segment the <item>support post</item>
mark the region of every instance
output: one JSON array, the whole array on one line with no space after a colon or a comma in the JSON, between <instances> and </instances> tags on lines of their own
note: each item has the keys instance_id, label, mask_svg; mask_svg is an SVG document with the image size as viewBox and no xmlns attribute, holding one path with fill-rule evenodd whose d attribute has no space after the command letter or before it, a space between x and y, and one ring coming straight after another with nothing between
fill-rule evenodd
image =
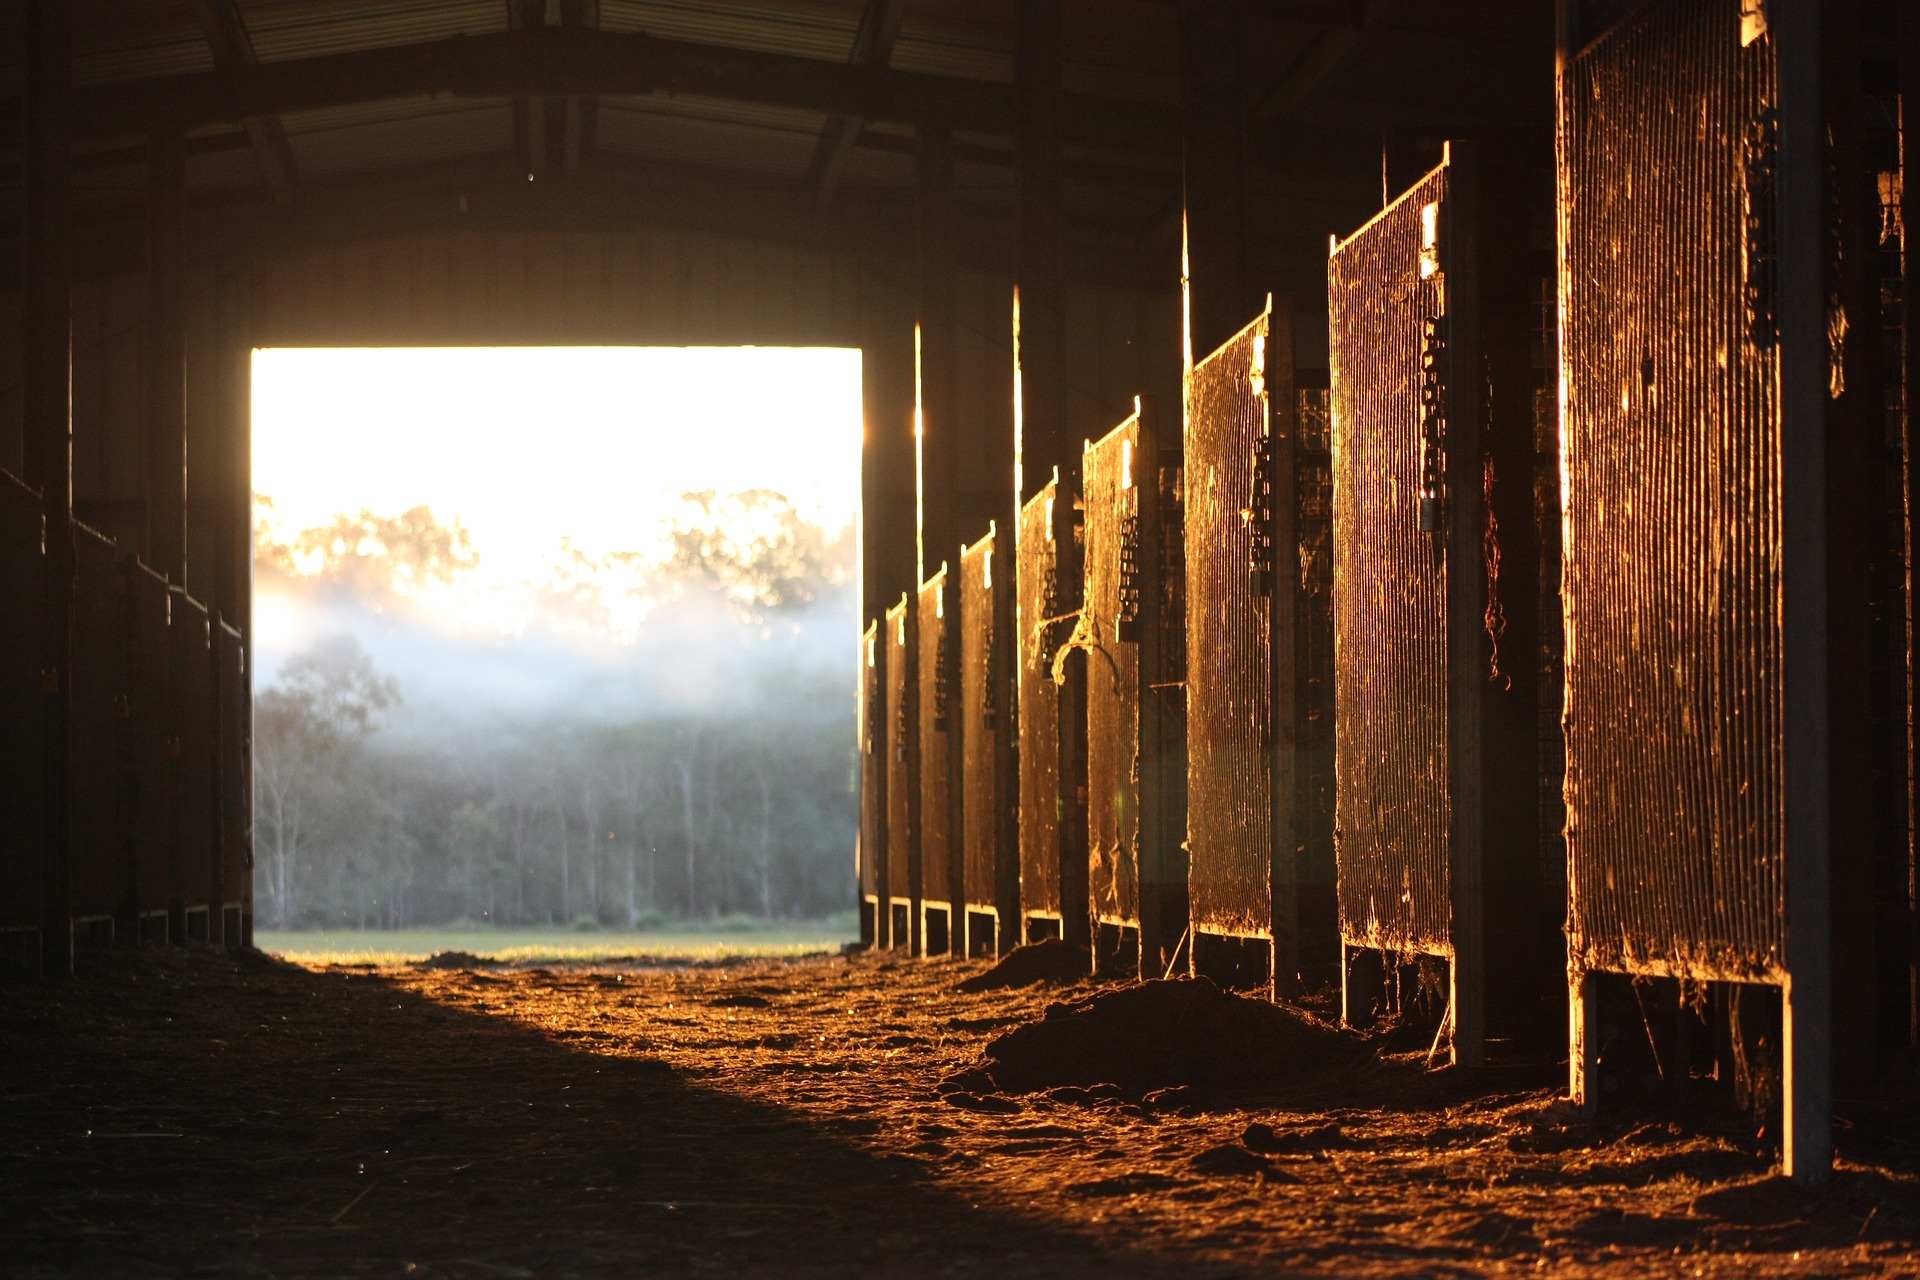
<instances>
[{"instance_id":1,"label":"support post","mask_svg":"<svg viewBox=\"0 0 1920 1280\"><path fill-rule=\"evenodd\" d=\"M25 81L22 160L25 195L23 226L23 469L26 482L41 492L48 578L43 636L42 685L45 699L42 966L50 976L72 973L71 868L72 851L70 694L75 560L73 525L71 274L69 159L71 28L68 0L46 0L25 7Z\"/></svg>"},{"instance_id":2,"label":"support post","mask_svg":"<svg viewBox=\"0 0 1920 1280\"><path fill-rule=\"evenodd\" d=\"M960 465L958 430L954 408L954 273L952 220L953 148L951 133L942 125L921 125L918 156L918 269L916 371L916 417L919 440L917 476L919 525L916 587L942 559L958 564L956 550L964 535L958 524L956 489Z\"/></svg>"},{"instance_id":3,"label":"support post","mask_svg":"<svg viewBox=\"0 0 1920 1280\"><path fill-rule=\"evenodd\" d=\"M1136 557L1138 604L1138 810L1137 889L1139 921L1137 955L1139 979L1158 979L1164 970L1164 951L1177 941L1169 925L1165 887L1173 861L1168 847L1169 765L1167 739L1172 727L1164 705L1168 639L1161 627L1163 519L1159 488L1159 458L1166 427L1159 397L1143 396L1139 399L1137 441L1132 456L1131 487L1136 496L1138 527Z\"/></svg>"},{"instance_id":4,"label":"support post","mask_svg":"<svg viewBox=\"0 0 1920 1280\"><path fill-rule=\"evenodd\" d=\"M1778 60L1779 392L1782 421L1782 597L1786 951L1788 975L1783 990L1783 1172L1801 1184L1823 1184L1831 1172L1830 864L1828 734L1826 435L1828 368L1826 325L1826 144L1823 107L1821 7L1815 0L1768 5L1768 19Z\"/></svg>"},{"instance_id":5,"label":"support post","mask_svg":"<svg viewBox=\"0 0 1920 1280\"><path fill-rule=\"evenodd\" d=\"M185 585L187 551L187 476L185 319L181 238L185 179L185 143L179 130L169 127L153 131L149 140L148 276L145 357L147 421L147 556L151 566L176 585Z\"/></svg>"},{"instance_id":6,"label":"support post","mask_svg":"<svg viewBox=\"0 0 1920 1280\"><path fill-rule=\"evenodd\" d=\"M1486 847L1484 824L1487 582L1482 569L1486 523L1482 469L1486 433L1480 299L1479 205L1485 165L1473 146L1455 143L1450 150L1446 205L1441 210L1444 282L1441 289L1447 331L1446 418L1447 555L1446 562L1449 784L1451 804L1449 835L1452 1059L1457 1066L1478 1066L1484 1058L1486 978L1483 951L1483 875Z\"/></svg>"},{"instance_id":7,"label":"support post","mask_svg":"<svg viewBox=\"0 0 1920 1280\"><path fill-rule=\"evenodd\" d=\"M1271 957L1268 963L1273 997L1297 996L1300 986L1301 891L1298 854L1303 842L1301 815L1301 725L1298 657L1299 609L1297 466L1298 403L1294 375L1293 300L1285 295L1270 300L1264 376L1269 398L1271 525L1275 561L1269 598L1269 709L1272 758L1269 771L1271 804L1269 865Z\"/></svg>"},{"instance_id":8,"label":"support post","mask_svg":"<svg viewBox=\"0 0 1920 1280\"><path fill-rule=\"evenodd\" d=\"M1245 195L1246 114L1242 105L1242 65L1241 0L1179 0L1184 220L1193 357L1202 358L1241 329L1259 308L1258 291L1251 286L1247 262Z\"/></svg>"}]
</instances>

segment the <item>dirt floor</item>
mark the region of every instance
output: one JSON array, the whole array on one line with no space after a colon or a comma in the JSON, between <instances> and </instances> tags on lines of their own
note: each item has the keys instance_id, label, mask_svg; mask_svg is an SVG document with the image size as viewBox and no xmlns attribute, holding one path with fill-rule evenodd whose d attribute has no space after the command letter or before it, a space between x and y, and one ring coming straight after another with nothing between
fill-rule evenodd
<instances>
[{"instance_id":1,"label":"dirt floor","mask_svg":"<svg viewBox=\"0 0 1920 1280\"><path fill-rule=\"evenodd\" d=\"M1914 1275L1920 1268L1920 1134L1910 1120L1856 1106L1841 1129L1841 1165L1830 1190L1808 1195L1768 1175L1772 1156L1740 1118L1644 1110L1582 1123L1554 1105L1558 1071L1544 1065L1468 1077L1362 1054L1330 1032L1328 1056L1260 1096L1074 1086L1016 1095L998 1089L982 1051L994 1037L1092 989L958 992L981 964L836 957L661 969L628 962L561 969L297 968L267 958L175 951L92 955L72 983L0 985L0 1275L387 1275L398 1276L854 1275Z\"/></svg>"}]
</instances>

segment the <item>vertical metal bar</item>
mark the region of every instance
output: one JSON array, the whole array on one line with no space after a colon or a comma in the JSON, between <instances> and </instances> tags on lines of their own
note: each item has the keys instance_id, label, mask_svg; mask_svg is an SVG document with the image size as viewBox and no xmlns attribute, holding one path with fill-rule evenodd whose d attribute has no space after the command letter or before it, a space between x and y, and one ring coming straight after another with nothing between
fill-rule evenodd
<instances>
[{"instance_id":1,"label":"vertical metal bar","mask_svg":"<svg viewBox=\"0 0 1920 1280\"><path fill-rule=\"evenodd\" d=\"M1138 662L1136 667L1138 722L1137 844L1138 976L1144 980L1161 976L1164 950L1174 941L1169 935L1165 887L1171 866L1167 840L1168 784L1166 685L1168 678L1165 651L1167 639L1160 626L1159 605L1162 589L1162 521L1158 472L1164 427L1159 397L1144 396L1139 399L1137 435L1132 455L1130 481L1137 503Z\"/></svg>"},{"instance_id":2,"label":"vertical metal bar","mask_svg":"<svg viewBox=\"0 0 1920 1280\"><path fill-rule=\"evenodd\" d=\"M153 131L149 139L148 271L146 345L148 559L151 565L177 585L185 584L187 549L187 479L185 325L181 236L185 185L185 150L183 134L175 127Z\"/></svg>"},{"instance_id":3,"label":"vertical metal bar","mask_svg":"<svg viewBox=\"0 0 1920 1280\"><path fill-rule=\"evenodd\" d=\"M70 800L72 760L70 695L75 558L73 528L71 273L69 163L70 13L67 0L46 0L26 8L26 77L22 152L25 205L23 224L23 467L26 481L41 492L47 551L47 581L42 678L45 701L45 736L42 963L46 973L63 976L72 970L71 897L72 814Z\"/></svg>"},{"instance_id":4,"label":"vertical metal bar","mask_svg":"<svg viewBox=\"0 0 1920 1280\"><path fill-rule=\"evenodd\" d=\"M1012 529L1019 528L1019 506L1048 484L1056 467L1069 479L1074 465L1064 413L1064 280L1062 252L1060 80L1061 50L1061 0L1017 0L1014 37L1014 73L1017 110L1015 156L1018 229L1016 252L1015 340L1017 473L1023 478L1008 518Z\"/></svg>"},{"instance_id":5,"label":"vertical metal bar","mask_svg":"<svg viewBox=\"0 0 1920 1280\"><path fill-rule=\"evenodd\" d=\"M1780 138L1778 163L1780 395L1782 422L1782 586L1787 980L1784 991L1783 1171L1802 1184L1824 1182L1831 1171L1831 1080L1827 592L1826 421L1828 374L1825 322L1825 199L1826 149L1822 96L1822 29L1820 0L1777 0L1767 8L1778 60Z\"/></svg>"},{"instance_id":6,"label":"vertical metal bar","mask_svg":"<svg viewBox=\"0 0 1920 1280\"><path fill-rule=\"evenodd\" d=\"M1293 306L1290 296L1268 300L1268 334L1265 351L1265 381L1269 402L1273 560L1272 584L1269 599L1269 738L1272 753L1269 791L1271 807L1269 876L1272 950L1269 969L1273 996L1297 995L1300 985L1301 894L1299 856L1302 839L1302 725L1300 716L1298 503L1297 499L1298 395L1294 377Z\"/></svg>"},{"instance_id":7,"label":"vertical metal bar","mask_svg":"<svg viewBox=\"0 0 1920 1280\"><path fill-rule=\"evenodd\" d=\"M1183 196L1187 230L1193 351L1202 354L1212 351L1239 331L1260 301L1248 284L1245 199L1246 114L1241 99L1241 0L1179 0L1179 26L1182 112Z\"/></svg>"},{"instance_id":8,"label":"vertical metal bar","mask_svg":"<svg viewBox=\"0 0 1920 1280\"><path fill-rule=\"evenodd\" d=\"M1570 109L1568 79L1571 62L1578 49L1581 0L1556 0L1555 255L1555 289L1556 411L1559 458L1566 458L1565 399L1568 354L1565 339L1567 304L1570 195L1567 189L1569 156L1567 130ZM1589 1049L1583 1000L1588 982L1576 965L1570 931L1567 953L1569 1067L1568 1096L1577 1107L1588 1106L1588 1075L1583 1054ZM1566 508L1564 492L1560 509Z\"/></svg>"},{"instance_id":9,"label":"vertical metal bar","mask_svg":"<svg viewBox=\"0 0 1920 1280\"><path fill-rule=\"evenodd\" d=\"M1449 787L1450 791L1449 876L1451 906L1452 1058L1457 1065L1478 1065L1484 1056L1485 1018L1484 922L1482 911L1485 834L1483 827L1486 581L1481 568L1486 516L1481 472L1485 429L1483 342L1481 328L1479 210L1485 167L1474 146L1455 143L1449 149L1447 199L1441 213L1447 349L1446 434L1447 540L1446 563Z\"/></svg>"}]
</instances>

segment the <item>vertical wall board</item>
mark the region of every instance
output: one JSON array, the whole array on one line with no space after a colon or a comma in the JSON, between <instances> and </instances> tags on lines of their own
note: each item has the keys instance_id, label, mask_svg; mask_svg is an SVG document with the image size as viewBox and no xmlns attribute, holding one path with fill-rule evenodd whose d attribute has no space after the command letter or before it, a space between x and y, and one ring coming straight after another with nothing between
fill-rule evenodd
<instances>
[{"instance_id":1,"label":"vertical wall board","mask_svg":"<svg viewBox=\"0 0 1920 1280\"><path fill-rule=\"evenodd\" d=\"M1332 400L1335 662L1339 713L1337 826L1342 937L1351 946L1396 952L1449 953L1451 944L1447 573L1444 513L1433 503L1423 521L1423 470L1440 466L1437 442L1423 447L1422 375L1424 345L1429 325L1445 325L1445 289L1432 245L1423 266L1423 226L1447 215L1447 171L1439 168L1339 247L1329 263Z\"/></svg>"},{"instance_id":2,"label":"vertical wall board","mask_svg":"<svg viewBox=\"0 0 1920 1280\"><path fill-rule=\"evenodd\" d=\"M920 844L916 678L916 639L911 606L905 597L886 611L884 637L889 650L886 663L887 725L888 878L891 910L906 911L911 937L892 937L893 946L917 944L919 906L922 895L922 864Z\"/></svg>"},{"instance_id":3,"label":"vertical wall board","mask_svg":"<svg viewBox=\"0 0 1920 1280\"><path fill-rule=\"evenodd\" d=\"M957 575L951 575L944 564L921 585L915 603L916 658L922 895L925 904L953 912L963 900L961 859L964 845L959 778L960 727L957 708L960 605ZM957 921L949 914L949 940L958 939Z\"/></svg>"},{"instance_id":4,"label":"vertical wall board","mask_svg":"<svg viewBox=\"0 0 1920 1280\"><path fill-rule=\"evenodd\" d=\"M169 676L171 667L169 626L170 596L166 580L132 557L120 561L124 657L125 717L121 751L123 832L133 869L133 910L139 917L168 908L171 874L171 844L170 840L172 763L168 746L173 737Z\"/></svg>"},{"instance_id":5,"label":"vertical wall board","mask_svg":"<svg viewBox=\"0 0 1920 1280\"><path fill-rule=\"evenodd\" d=\"M44 819L42 800L44 770L42 660L46 577L42 518L37 495L6 473L0 473L0 929L39 928L41 919Z\"/></svg>"},{"instance_id":6,"label":"vertical wall board","mask_svg":"<svg viewBox=\"0 0 1920 1280\"><path fill-rule=\"evenodd\" d=\"M250 792L251 720L244 646L240 632L224 622L211 628L216 742L217 845L215 856L215 902L228 920L216 922L218 940L232 947L241 943L232 916L238 914L246 900L253 860Z\"/></svg>"},{"instance_id":7,"label":"vertical wall board","mask_svg":"<svg viewBox=\"0 0 1920 1280\"><path fill-rule=\"evenodd\" d=\"M73 804L71 872L73 916L80 921L122 914L131 883L131 867L126 863L118 824L123 673L118 585L113 544L91 529L76 524L72 659L68 700L72 715Z\"/></svg>"},{"instance_id":8,"label":"vertical wall board","mask_svg":"<svg viewBox=\"0 0 1920 1280\"><path fill-rule=\"evenodd\" d=\"M1573 897L1568 941L1576 967L1776 981L1785 979L1781 416L1774 283L1747 243L1767 230L1748 216L1749 201L1767 208L1769 172L1746 140L1777 98L1772 40L1743 45L1736 6L1648 5L1580 53L1569 69L1563 100L1562 206L1566 216L1563 326L1568 844Z\"/></svg>"},{"instance_id":9,"label":"vertical wall board","mask_svg":"<svg viewBox=\"0 0 1920 1280\"><path fill-rule=\"evenodd\" d=\"M1249 515L1256 507L1260 443L1269 435L1269 406L1265 357L1269 319L1265 314L1195 366L1187 385L1184 434L1185 580L1187 619L1188 826L1190 917L1196 931L1239 937L1269 937L1272 928L1271 863L1275 811L1271 780L1274 715L1270 608L1253 586L1254 528Z\"/></svg>"},{"instance_id":10,"label":"vertical wall board","mask_svg":"<svg viewBox=\"0 0 1920 1280\"><path fill-rule=\"evenodd\" d=\"M1066 637L1060 616L1058 521L1054 508L1059 485L1055 478L1024 504L1018 549L1016 615L1018 718L1020 903L1023 917L1063 917L1061 860L1064 780L1060 776L1062 692L1052 673L1056 651Z\"/></svg>"},{"instance_id":11,"label":"vertical wall board","mask_svg":"<svg viewBox=\"0 0 1920 1280\"><path fill-rule=\"evenodd\" d=\"M860 640L858 689L858 741L860 817L857 839L857 875L863 914L863 940L874 945L887 945L888 889L886 846L888 811L885 792L888 752L885 712L886 700L885 663L889 653L883 641L880 622L870 621Z\"/></svg>"},{"instance_id":12,"label":"vertical wall board","mask_svg":"<svg viewBox=\"0 0 1920 1280\"><path fill-rule=\"evenodd\" d=\"M192 938L188 914L211 907L215 891L211 873L214 856L214 704L209 626L205 608L177 586L171 590L171 605L169 690L172 703L172 733L168 748L172 762L172 850L171 935L176 938Z\"/></svg>"},{"instance_id":13,"label":"vertical wall board","mask_svg":"<svg viewBox=\"0 0 1920 1280\"><path fill-rule=\"evenodd\" d=\"M1075 641L1086 646L1089 882L1092 918L1104 924L1137 926L1140 913L1140 670L1137 638L1138 588L1140 493L1132 481L1135 450L1139 443L1139 418L1132 417L1084 450L1082 461L1084 521L1084 588Z\"/></svg>"}]
</instances>

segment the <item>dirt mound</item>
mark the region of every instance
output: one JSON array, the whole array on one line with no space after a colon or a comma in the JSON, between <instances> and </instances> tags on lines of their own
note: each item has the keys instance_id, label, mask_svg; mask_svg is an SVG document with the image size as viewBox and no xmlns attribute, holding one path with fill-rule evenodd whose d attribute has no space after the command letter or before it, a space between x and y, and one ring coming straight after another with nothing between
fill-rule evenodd
<instances>
[{"instance_id":1,"label":"dirt mound","mask_svg":"<svg viewBox=\"0 0 1920 1280\"><path fill-rule=\"evenodd\" d=\"M1050 938L1016 947L990 969L958 984L959 991L972 993L1040 984L1065 984L1088 978L1091 968L1090 954L1086 948L1073 946L1057 938Z\"/></svg>"},{"instance_id":2,"label":"dirt mound","mask_svg":"<svg viewBox=\"0 0 1920 1280\"><path fill-rule=\"evenodd\" d=\"M1043 1020L1016 1028L988 1042L980 1069L1003 1092L1027 1093L1067 1086L1113 1085L1135 1099L1163 1090L1272 1089L1369 1060L1369 1051L1362 1039L1293 1008L1224 992L1206 978L1181 978L1104 991L1077 1002L1049 1006Z\"/></svg>"},{"instance_id":3,"label":"dirt mound","mask_svg":"<svg viewBox=\"0 0 1920 1280\"><path fill-rule=\"evenodd\" d=\"M415 963L415 968L438 970L486 969L500 967L500 962L490 958L478 956L464 951L453 950L441 952Z\"/></svg>"}]
</instances>

